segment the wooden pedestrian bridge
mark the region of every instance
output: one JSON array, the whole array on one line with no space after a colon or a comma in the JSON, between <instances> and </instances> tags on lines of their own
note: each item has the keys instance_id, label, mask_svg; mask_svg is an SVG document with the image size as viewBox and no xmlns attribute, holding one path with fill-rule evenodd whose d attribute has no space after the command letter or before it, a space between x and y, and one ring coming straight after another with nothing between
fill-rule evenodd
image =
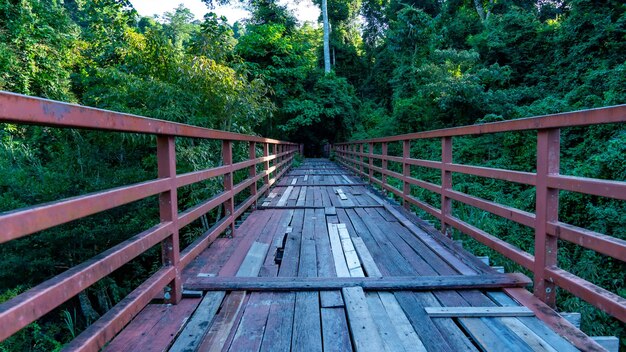
<instances>
[{"instance_id":1,"label":"wooden pedestrian bridge","mask_svg":"<svg viewBox=\"0 0 626 352\"><path fill-rule=\"evenodd\" d=\"M307 159L295 168L294 158L303 148L294 143L201 128L7 93L0 93L0 123L23 124L155 135L158 178L139 183L0 214L0 243L4 243L151 196L159 196L160 223L0 305L0 340L4 340L55 309L154 246L162 246L162 265L155 273L63 348L74 351L423 351L602 351L602 341L587 336L554 309L557 288L571 293L626 323L626 299L557 267L557 241L567 241L622 262L626 261L626 241L558 221L559 190L626 201L626 182L560 175L560 128L626 122L626 106L621 106L344 143L331 146L336 160ZM455 163L453 138L525 130L536 134L536 168L531 173ZM535 187L536 207L534 214L454 190L452 182L455 172ZM534 252L528 253L454 216L452 201L463 203L534 229ZM221 140L221 166L177 174L176 138ZM520 273L501 273L471 254L447 236L453 228L468 235L525 268L533 280ZM192 207L179 210L178 188L214 178L219 179L224 190ZM179 231L207 212L222 207L222 218L186 248L180 248ZM425 139L441 142L440 160L422 160L410 143ZM442 176L438 184L414 178L410 171L416 166L433 169ZM441 195L438 208L414 196L419 187ZM249 153L244 161L233 160L233 143L246 143ZM437 218L439 231L411 212L418 209ZM402 155L389 155L387 146L400 143ZM234 175L242 169L248 176L240 181Z\"/></svg>"}]
</instances>

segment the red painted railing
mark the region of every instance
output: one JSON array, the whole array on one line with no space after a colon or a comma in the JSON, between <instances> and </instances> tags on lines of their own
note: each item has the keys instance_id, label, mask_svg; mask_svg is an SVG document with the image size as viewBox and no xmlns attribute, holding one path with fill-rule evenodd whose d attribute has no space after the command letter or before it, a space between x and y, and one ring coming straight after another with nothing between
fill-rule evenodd
<instances>
[{"instance_id":1,"label":"red painted railing","mask_svg":"<svg viewBox=\"0 0 626 352\"><path fill-rule=\"evenodd\" d=\"M290 166L294 155L299 149L298 145L282 141L203 128L13 94L0 91L0 123L11 123L136 133L157 135L158 179L0 214L0 243L4 243L65 223L155 195L159 195L160 223L120 244L0 305L0 342L49 312L157 244L161 243L163 267L71 342L68 348L78 350L97 350L110 340L139 312L156 296L165 291L165 296L172 304L180 301L182 292L181 271L216 238L229 228L235 234L235 222ZM222 141L222 166L178 175L176 171L175 137L187 137ZM189 209L178 211L177 188L222 176L224 190L215 196ZM184 250L179 250L179 230L204 214L223 205L226 212L224 218ZM249 143L249 159L233 164L232 146L235 141ZM233 172L249 168L249 177L238 184L233 184ZM248 188L252 195L235 208L234 196ZM256 157L257 144L263 145L263 157ZM264 171L257 174L258 164L263 164ZM263 186L257 190L258 180L263 180Z\"/></svg>"},{"instance_id":2,"label":"red painted railing","mask_svg":"<svg viewBox=\"0 0 626 352\"><path fill-rule=\"evenodd\" d=\"M515 120L431 131L336 144L333 149L339 161L352 170L399 197L407 209L411 204L440 220L442 233L447 233L450 227L457 229L498 252L534 273L534 295L554 307L555 301L555 286L561 287L622 321L626 322L626 299L621 297L558 267L557 262L557 241L561 239L626 262L626 241L565 223L558 220L559 190L564 190L626 201L626 182L560 175L560 128L626 122L626 105ZM534 130L537 134L536 172L524 172L454 163L452 145L454 137ZM452 187L452 173L458 173L518 183L536 187L535 214L456 191ZM534 229L535 237L534 256L452 215L452 200L472 206ZM435 161L411 158L411 140L441 139L441 161ZM411 177L411 165L440 170L442 183L436 184ZM437 208L411 195L412 185L441 195L441 206ZM403 157L387 155L388 145L392 142L402 142ZM402 174L388 169L388 161L402 164ZM386 177L392 177L402 182L402 189L391 186ZM381 144L381 154L373 154L376 144ZM374 166L374 160L379 160L382 167ZM374 171L382 175L380 179L374 177ZM366 144L368 152L363 152Z\"/></svg>"}]
</instances>

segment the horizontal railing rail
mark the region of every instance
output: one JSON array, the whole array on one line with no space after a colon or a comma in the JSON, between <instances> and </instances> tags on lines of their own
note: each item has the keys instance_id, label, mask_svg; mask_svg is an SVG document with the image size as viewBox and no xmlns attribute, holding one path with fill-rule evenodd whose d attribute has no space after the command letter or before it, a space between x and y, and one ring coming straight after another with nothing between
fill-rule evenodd
<instances>
[{"instance_id":1,"label":"horizontal railing rail","mask_svg":"<svg viewBox=\"0 0 626 352\"><path fill-rule=\"evenodd\" d=\"M9 93L0 91L0 123L28 124L66 128L75 128L156 135L158 174L157 179L66 199L0 214L0 244L152 196L159 195L160 224L148 229L0 305L0 342L51 311L159 243L162 247L163 267L72 341L68 347L77 350L98 350L110 340L160 292L168 302L178 303L182 296L181 271L216 238L228 229L235 236L235 221L288 170L295 153L301 150L301 146L289 142L198 127ZM176 137L195 138L222 141L222 166L177 175L175 141ZM179 212L177 192L178 188L217 177L222 177L224 191L188 209ZM225 216L184 250L179 250L179 230L210 211L224 206ZM245 142L249 144L248 160L233 164L233 142ZM237 184L233 184L235 171L249 169L249 177ZM246 190L250 190L250 196L235 208L235 196ZM257 157L257 146L263 146L263 157ZM263 165L263 172L257 172L257 165ZM257 183L262 180L264 184L259 189Z\"/></svg>"},{"instance_id":2,"label":"horizontal railing rail","mask_svg":"<svg viewBox=\"0 0 626 352\"><path fill-rule=\"evenodd\" d=\"M621 239L558 221L559 190L563 190L626 201L626 182L622 180L606 180L560 175L560 146L561 128L626 122L626 105L611 107L431 131L335 144L332 148L339 162L383 189L399 197L408 210L411 204L440 220L442 233L448 234L450 227L470 236L532 272L534 276L534 294L549 305L555 306L555 286L564 289L624 322L626 318L626 299L562 269L557 266L557 240L564 240L622 261L626 261L626 241ZM536 157L536 172L525 172L454 163L452 144L454 137L470 136L508 132L513 131L536 131L537 138ZM452 188L452 173L457 173L507 181L535 187L535 214L457 191ZM534 255L527 252L452 215L452 200L474 207L534 229ZM411 158L411 141L423 139L441 139L441 162ZM411 177L411 165L440 171L442 181L440 185ZM411 195L411 186L422 188L439 195L441 199L439 209ZM402 157L388 155L388 143L402 142ZM388 161L402 164L402 174L388 169ZM402 190L389 184L388 177L397 178L402 184ZM374 150L379 144L381 153L375 155ZM379 161L380 167L373 164L375 160ZM374 172L379 173L381 178L375 177Z\"/></svg>"}]
</instances>

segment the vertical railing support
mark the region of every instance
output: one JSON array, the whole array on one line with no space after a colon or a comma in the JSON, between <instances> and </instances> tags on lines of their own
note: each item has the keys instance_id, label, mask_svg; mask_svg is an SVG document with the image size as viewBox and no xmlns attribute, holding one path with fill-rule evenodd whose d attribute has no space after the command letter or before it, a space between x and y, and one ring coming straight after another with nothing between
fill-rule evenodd
<instances>
[{"instance_id":1,"label":"vertical railing support","mask_svg":"<svg viewBox=\"0 0 626 352\"><path fill-rule=\"evenodd\" d=\"M269 144L264 142L263 147L263 157L266 158L263 164L265 175L263 179L264 185L269 185L269 176L270 161L266 159L270 156L269 155ZM269 195L269 186L268 189L264 192L266 197L268 193Z\"/></svg>"},{"instance_id":2,"label":"vertical railing support","mask_svg":"<svg viewBox=\"0 0 626 352\"><path fill-rule=\"evenodd\" d=\"M452 163L453 156L452 153L452 137L442 137L442 157L441 180L441 231L445 236L451 237L451 234L447 225L447 220L451 213L451 199L447 196L447 192L452 189L452 172L448 170L448 165Z\"/></svg>"},{"instance_id":3,"label":"vertical railing support","mask_svg":"<svg viewBox=\"0 0 626 352\"><path fill-rule=\"evenodd\" d=\"M170 179L170 189L160 194L159 199L160 222L171 222L171 234L162 243L162 261L165 266L173 266L175 269L175 279L165 288L164 297L166 302L176 304L182 299L182 285L181 274L179 266L180 253L179 242L177 196L176 173L176 161L175 140L175 136L163 136L159 135L157 141L158 177Z\"/></svg>"},{"instance_id":4,"label":"vertical railing support","mask_svg":"<svg viewBox=\"0 0 626 352\"><path fill-rule=\"evenodd\" d=\"M359 145L359 153L360 153L359 158L359 162L360 162L359 167L360 175L358 176L362 177L364 171L363 164L363 156L364 146L361 142Z\"/></svg>"},{"instance_id":5,"label":"vertical railing support","mask_svg":"<svg viewBox=\"0 0 626 352\"><path fill-rule=\"evenodd\" d=\"M256 159L256 142L249 142L249 159L252 160ZM254 179L257 175L256 168L257 170L257 164L255 163L249 167L249 178ZM258 188L257 187L257 181L255 181L251 184L250 189L251 197L255 197L257 193ZM255 200L252 206L256 207L257 202Z\"/></svg>"},{"instance_id":6,"label":"vertical railing support","mask_svg":"<svg viewBox=\"0 0 626 352\"><path fill-rule=\"evenodd\" d=\"M408 177L410 177L410 165L407 161L410 157L410 140L404 140L403 143L403 174L404 178L403 183L403 194L404 196L403 201L403 205L406 210L410 209L410 204L408 201L408 197L410 196L411 186L407 181Z\"/></svg>"},{"instance_id":7,"label":"vertical railing support","mask_svg":"<svg viewBox=\"0 0 626 352\"><path fill-rule=\"evenodd\" d=\"M537 139L537 160L536 201L535 250L534 283L534 294L547 304L554 307L556 296L555 286L546 275L546 268L557 266L557 250L558 244L557 237L547 234L547 227L549 222L554 222L558 220L559 197L559 190L548 187L548 176L559 174L560 164L560 129L538 130Z\"/></svg>"},{"instance_id":8,"label":"vertical railing support","mask_svg":"<svg viewBox=\"0 0 626 352\"><path fill-rule=\"evenodd\" d=\"M278 166L279 162L278 155L278 145L276 144L272 144L272 154L274 157L273 167L274 165L276 168L274 174L275 175L277 175L279 172Z\"/></svg>"},{"instance_id":9,"label":"vertical railing support","mask_svg":"<svg viewBox=\"0 0 626 352\"><path fill-rule=\"evenodd\" d=\"M229 223L231 231L231 236L235 237L235 231L234 206L233 183L233 175L232 171L231 171L223 176L224 191L229 193L229 199L224 202L225 217ZM233 161L232 154L232 141L224 140L222 143L222 160L224 166L228 166L232 165Z\"/></svg>"},{"instance_id":10,"label":"vertical railing support","mask_svg":"<svg viewBox=\"0 0 626 352\"><path fill-rule=\"evenodd\" d=\"M350 153L350 167L352 170L356 170L356 165L355 160L356 162L356 156L353 154L356 153L356 146L352 144L349 145Z\"/></svg>"},{"instance_id":11,"label":"vertical railing support","mask_svg":"<svg viewBox=\"0 0 626 352\"><path fill-rule=\"evenodd\" d=\"M385 172L386 172L388 167L388 163L385 157L387 156L388 152L388 143L383 141L382 146L382 153L381 153L383 158L382 161L382 165L381 170L382 168L381 178L383 186L383 189L385 188L384 186L387 185L387 176Z\"/></svg>"},{"instance_id":12,"label":"vertical railing support","mask_svg":"<svg viewBox=\"0 0 626 352\"><path fill-rule=\"evenodd\" d=\"M374 145L371 141L369 144L368 157L369 170L368 175L368 180L370 184L373 183L373 168L372 170L373 164L373 153Z\"/></svg>"}]
</instances>

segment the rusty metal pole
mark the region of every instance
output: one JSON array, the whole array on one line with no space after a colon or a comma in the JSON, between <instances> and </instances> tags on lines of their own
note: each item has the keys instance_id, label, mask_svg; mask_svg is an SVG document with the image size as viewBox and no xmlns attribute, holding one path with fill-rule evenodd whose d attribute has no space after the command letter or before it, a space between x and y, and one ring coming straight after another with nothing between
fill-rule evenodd
<instances>
[{"instance_id":1,"label":"rusty metal pole","mask_svg":"<svg viewBox=\"0 0 626 352\"><path fill-rule=\"evenodd\" d=\"M159 199L160 220L162 223L167 222L171 222L171 235L162 242L162 261L164 266L174 266L176 274L174 280L165 288L164 297L166 302L176 304L182 299L182 289L181 270L179 266L180 256L178 222L177 192L176 177L176 161L175 140L175 136L166 136L158 135L157 143L158 177L163 178L170 179L170 186L169 190L160 194Z\"/></svg>"},{"instance_id":2,"label":"rusty metal pole","mask_svg":"<svg viewBox=\"0 0 626 352\"><path fill-rule=\"evenodd\" d=\"M256 142L249 142L249 159L252 160L256 159ZM249 178L253 179L255 178L257 174L256 170L257 168L257 164L255 163L249 167ZM250 188L250 192L252 197L255 197L257 193L257 181L255 181L251 184ZM256 208L256 200L255 200L252 206Z\"/></svg>"},{"instance_id":3,"label":"rusty metal pole","mask_svg":"<svg viewBox=\"0 0 626 352\"><path fill-rule=\"evenodd\" d=\"M269 185L269 173L268 173L270 166L270 162L266 159L263 164L265 175L263 179L264 185ZM263 143L263 157L267 159L269 156L269 144L267 143ZM266 197L269 192L269 187L265 192Z\"/></svg>"},{"instance_id":4,"label":"rusty metal pole","mask_svg":"<svg viewBox=\"0 0 626 352\"><path fill-rule=\"evenodd\" d=\"M373 155L374 143L370 142L369 144L369 148L368 153L369 153L368 158L369 169L368 176L369 183L371 184L373 179L373 168L372 170L373 162Z\"/></svg>"},{"instance_id":5,"label":"rusty metal pole","mask_svg":"<svg viewBox=\"0 0 626 352\"><path fill-rule=\"evenodd\" d=\"M441 231L445 236L451 237L451 234L447 225L447 220L451 213L451 199L447 196L447 192L452 189L452 172L448 170L448 165L452 163L453 156L452 153L452 137L442 137L442 147L441 182Z\"/></svg>"},{"instance_id":6,"label":"rusty metal pole","mask_svg":"<svg viewBox=\"0 0 626 352\"><path fill-rule=\"evenodd\" d=\"M383 155L382 164L382 169L381 178L383 186L387 185L387 176L385 172L387 171L388 165L388 161L383 157L386 157L388 153L388 143L383 141L382 146L382 157Z\"/></svg>"},{"instance_id":7,"label":"rusty metal pole","mask_svg":"<svg viewBox=\"0 0 626 352\"><path fill-rule=\"evenodd\" d=\"M547 233L548 223L558 221L559 195L559 190L548 187L548 176L560 174L560 129L538 130L537 139L537 166L536 199L535 247L534 280L534 294L551 307L555 306L556 295L555 286L546 274L546 268L554 268L557 264L557 250L558 242L557 237Z\"/></svg>"},{"instance_id":8,"label":"rusty metal pole","mask_svg":"<svg viewBox=\"0 0 626 352\"><path fill-rule=\"evenodd\" d=\"M359 158L359 162L360 162L359 167L360 175L358 176L362 176L363 174L364 169L363 166L363 156L364 146L361 142L359 145L359 153L360 153Z\"/></svg>"},{"instance_id":9,"label":"rusty metal pole","mask_svg":"<svg viewBox=\"0 0 626 352\"><path fill-rule=\"evenodd\" d=\"M408 201L408 196L410 196L411 190L411 185L407 182L407 178L410 177L410 165L407 161L410 157L410 140L404 140L403 143L403 175L405 179L403 181L403 194L404 196L403 201L403 205L405 209L410 210L410 204Z\"/></svg>"},{"instance_id":10,"label":"rusty metal pole","mask_svg":"<svg viewBox=\"0 0 626 352\"><path fill-rule=\"evenodd\" d=\"M351 144L350 146L349 144L344 146L344 152L345 162L347 167L350 168L352 167L351 156L350 152L351 150Z\"/></svg>"},{"instance_id":11,"label":"rusty metal pole","mask_svg":"<svg viewBox=\"0 0 626 352\"><path fill-rule=\"evenodd\" d=\"M277 167L276 168L276 170L274 172L274 176L279 175L277 174L281 171L279 170L278 169L278 145L276 144L272 144L272 154L274 157L274 162L273 166Z\"/></svg>"},{"instance_id":12,"label":"rusty metal pole","mask_svg":"<svg viewBox=\"0 0 626 352\"><path fill-rule=\"evenodd\" d=\"M231 231L231 236L235 236L234 202L233 185L233 175L232 171L231 171L223 176L223 180L224 190L225 191L230 193L229 199L224 202L225 216L227 217ZM228 166L232 165L233 161L232 154L232 141L228 140L223 140L222 145L222 155L223 165Z\"/></svg>"}]
</instances>

